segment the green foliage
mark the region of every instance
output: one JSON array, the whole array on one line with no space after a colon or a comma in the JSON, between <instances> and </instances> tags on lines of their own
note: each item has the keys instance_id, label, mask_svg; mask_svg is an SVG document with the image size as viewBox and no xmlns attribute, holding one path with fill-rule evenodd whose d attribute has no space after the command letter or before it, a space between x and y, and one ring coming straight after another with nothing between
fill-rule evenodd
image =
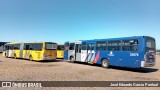
<instances>
[{"instance_id":1,"label":"green foliage","mask_svg":"<svg viewBox=\"0 0 160 90\"><path fill-rule=\"evenodd\" d=\"M160 52L160 50L157 50L157 52Z\"/></svg>"}]
</instances>

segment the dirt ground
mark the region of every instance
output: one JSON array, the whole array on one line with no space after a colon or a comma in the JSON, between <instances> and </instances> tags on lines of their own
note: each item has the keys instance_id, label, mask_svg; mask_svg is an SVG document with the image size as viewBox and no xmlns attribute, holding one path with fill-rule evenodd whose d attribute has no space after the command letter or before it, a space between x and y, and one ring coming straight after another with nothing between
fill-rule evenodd
<instances>
[{"instance_id":1,"label":"dirt ground","mask_svg":"<svg viewBox=\"0 0 160 90\"><path fill-rule=\"evenodd\" d=\"M49 61L38 62L25 60L21 59L16 59L6 58L1 55L0 56L0 81L160 81L160 56L157 56L156 65L156 66L148 68L138 69L132 69L128 68L116 67L113 66L108 69L102 68L101 66L97 65L92 65L81 63L73 63L67 62L63 60ZM141 89L139 88L109 88L111 87L102 88L96 87L98 88L80 88L82 87L74 88L68 88L60 87L58 88L32 88L32 90L36 90L39 89L44 90L42 89L51 90L53 89L58 90L62 89L69 90L73 90L77 89L86 90L97 90L97 89L101 90L108 89L114 90L131 89L129 90ZM157 89L158 90L158 88L151 88L145 87L147 88L141 88L143 90ZM13 90L22 89L23 88L21 88L9 88ZM6 88L0 88L1 89L8 89ZM23 87L24 90L27 89L29 88L24 88Z\"/></svg>"}]
</instances>

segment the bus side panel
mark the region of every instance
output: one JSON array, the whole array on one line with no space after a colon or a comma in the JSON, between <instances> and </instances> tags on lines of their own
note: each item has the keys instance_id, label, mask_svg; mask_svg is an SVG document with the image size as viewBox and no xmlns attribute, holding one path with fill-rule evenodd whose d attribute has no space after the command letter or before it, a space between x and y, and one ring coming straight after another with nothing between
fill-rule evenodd
<instances>
[{"instance_id":1,"label":"bus side panel","mask_svg":"<svg viewBox=\"0 0 160 90\"><path fill-rule=\"evenodd\" d=\"M128 67L132 67L139 68L141 66L141 62L144 58L144 56L143 52L136 52L138 53L133 52L138 56L130 56L131 54L131 52L114 52L111 54L115 54L113 56L109 55L111 53L108 51L100 51L100 54L98 60L97 59L96 64L101 64L101 60L104 58L108 59L109 60L109 64L115 66ZM98 55L98 51L97 50L96 55Z\"/></svg>"},{"instance_id":2,"label":"bus side panel","mask_svg":"<svg viewBox=\"0 0 160 90\"><path fill-rule=\"evenodd\" d=\"M62 50L57 50L57 58L64 58L64 51Z\"/></svg>"},{"instance_id":3,"label":"bus side panel","mask_svg":"<svg viewBox=\"0 0 160 90\"><path fill-rule=\"evenodd\" d=\"M14 50L8 50L8 57L13 57L14 54Z\"/></svg>"},{"instance_id":4,"label":"bus side panel","mask_svg":"<svg viewBox=\"0 0 160 90\"><path fill-rule=\"evenodd\" d=\"M70 57L73 57L75 61L75 50L69 50L68 55L68 60L70 60Z\"/></svg>"},{"instance_id":5,"label":"bus side panel","mask_svg":"<svg viewBox=\"0 0 160 90\"><path fill-rule=\"evenodd\" d=\"M132 67L139 68L141 65L141 59L144 59L140 57L143 55L139 52L124 52L126 51L122 52L123 53L121 58L122 60L121 64L122 63L121 65L115 65L118 66L128 67Z\"/></svg>"},{"instance_id":6,"label":"bus side panel","mask_svg":"<svg viewBox=\"0 0 160 90\"><path fill-rule=\"evenodd\" d=\"M68 51L65 51L64 54L64 60L68 60L69 59L68 56Z\"/></svg>"},{"instance_id":7,"label":"bus side panel","mask_svg":"<svg viewBox=\"0 0 160 90\"><path fill-rule=\"evenodd\" d=\"M118 66L122 66L122 62L123 62L120 57L121 57L121 56L118 51L96 51L96 57L100 56L99 57L96 63L97 64L101 64L101 60L106 59L110 60L109 61L110 66L111 65ZM99 52L99 56L98 54Z\"/></svg>"},{"instance_id":8,"label":"bus side panel","mask_svg":"<svg viewBox=\"0 0 160 90\"><path fill-rule=\"evenodd\" d=\"M3 51L2 56L5 56L5 51Z\"/></svg>"},{"instance_id":9,"label":"bus side panel","mask_svg":"<svg viewBox=\"0 0 160 90\"><path fill-rule=\"evenodd\" d=\"M122 61L122 65L119 65L125 67L130 67L137 68L141 67L141 61L144 60L144 44L145 46L144 42L144 38L137 38L138 40L138 44L139 42L138 47L138 51L122 51L118 54L122 54L121 58L123 62Z\"/></svg>"},{"instance_id":10,"label":"bus side panel","mask_svg":"<svg viewBox=\"0 0 160 90\"><path fill-rule=\"evenodd\" d=\"M88 60L86 60L88 55L87 52L87 50L81 50L81 62L86 62Z\"/></svg>"},{"instance_id":11,"label":"bus side panel","mask_svg":"<svg viewBox=\"0 0 160 90\"><path fill-rule=\"evenodd\" d=\"M25 59L29 59L30 51L28 50L23 50L23 58Z\"/></svg>"},{"instance_id":12,"label":"bus side panel","mask_svg":"<svg viewBox=\"0 0 160 90\"><path fill-rule=\"evenodd\" d=\"M42 58L42 51L40 51L32 50L31 52L30 50L30 55L31 55L33 60L37 61L42 60L41 56Z\"/></svg>"},{"instance_id":13,"label":"bus side panel","mask_svg":"<svg viewBox=\"0 0 160 90\"><path fill-rule=\"evenodd\" d=\"M14 50L13 55L14 57L14 53L18 59L19 57L20 59L20 50Z\"/></svg>"},{"instance_id":14,"label":"bus side panel","mask_svg":"<svg viewBox=\"0 0 160 90\"><path fill-rule=\"evenodd\" d=\"M42 51L30 50L23 50L23 58L25 59L29 59L31 55L32 57L32 59L38 61L38 60L42 60L42 55L43 55Z\"/></svg>"}]
</instances>

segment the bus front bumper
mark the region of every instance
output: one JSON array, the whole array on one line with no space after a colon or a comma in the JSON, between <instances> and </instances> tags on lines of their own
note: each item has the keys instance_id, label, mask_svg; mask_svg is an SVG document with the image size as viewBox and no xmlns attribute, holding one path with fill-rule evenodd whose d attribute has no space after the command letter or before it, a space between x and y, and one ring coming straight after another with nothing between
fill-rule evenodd
<instances>
[{"instance_id":1,"label":"bus front bumper","mask_svg":"<svg viewBox=\"0 0 160 90\"><path fill-rule=\"evenodd\" d=\"M151 67L155 66L155 62L151 63L148 63L144 61L141 61L141 67Z\"/></svg>"}]
</instances>

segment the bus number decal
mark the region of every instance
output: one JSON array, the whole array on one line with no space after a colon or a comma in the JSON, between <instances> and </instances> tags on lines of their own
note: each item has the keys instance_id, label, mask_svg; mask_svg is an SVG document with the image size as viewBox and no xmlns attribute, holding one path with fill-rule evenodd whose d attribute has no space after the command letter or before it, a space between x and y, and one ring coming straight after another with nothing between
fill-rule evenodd
<instances>
[{"instance_id":1,"label":"bus number decal","mask_svg":"<svg viewBox=\"0 0 160 90\"><path fill-rule=\"evenodd\" d=\"M139 56L139 54L137 53L130 53L130 56Z\"/></svg>"}]
</instances>

